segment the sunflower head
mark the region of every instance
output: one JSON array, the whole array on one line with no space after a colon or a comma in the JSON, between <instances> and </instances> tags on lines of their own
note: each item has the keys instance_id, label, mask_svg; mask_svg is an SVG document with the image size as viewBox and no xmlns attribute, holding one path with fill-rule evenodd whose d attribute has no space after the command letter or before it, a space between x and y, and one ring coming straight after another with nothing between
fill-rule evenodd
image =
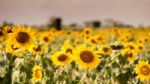
<instances>
[{"instance_id":1,"label":"sunflower head","mask_svg":"<svg viewBox=\"0 0 150 84\"><path fill-rule=\"evenodd\" d=\"M64 43L61 48L63 50L67 53L69 53L73 54L74 49L72 45L68 43Z\"/></svg>"},{"instance_id":2,"label":"sunflower head","mask_svg":"<svg viewBox=\"0 0 150 84\"><path fill-rule=\"evenodd\" d=\"M48 32L42 32L40 36L40 42L45 45L51 44L49 43L52 41L51 38L51 34L50 36Z\"/></svg>"},{"instance_id":3,"label":"sunflower head","mask_svg":"<svg viewBox=\"0 0 150 84\"><path fill-rule=\"evenodd\" d=\"M149 65L148 61L141 61L136 65L135 70L136 73L138 78L143 81L146 80L150 80L150 63Z\"/></svg>"},{"instance_id":4,"label":"sunflower head","mask_svg":"<svg viewBox=\"0 0 150 84\"><path fill-rule=\"evenodd\" d=\"M44 53L44 49L42 45L37 44L33 44L30 48L29 51L35 55L42 55Z\"/></svg>"},{"instance_id":5,"label":"sunflower head","mask_svg":"<svg viewBox=\"0 0 150 84\"><path fill-rule=\"evenodd\" d=\"M112 52L111 48L107 45L103 46L101 46L98 53L102 54L106 56L109 56Z\"/></svg>"},{"instance_id":6,"label":"sunflower head","mask_svg":"<svg viewBox=\"0 0 150 84\"><path fill-rule=\"evenodd\" d=\"M136 60L137 58L137 51L132 50L128 49L123 49L121 52L122 55L127 57L127 60L130 62L132 62Z\"/></svg>"},{"instance_id":7,"label":"sunflower head","mask_svg":"<svg viewBox=\"0 0 150 84\"><path fill-rule=\"evenodd\" d=\"M34 37L34 32L32 32L31 28L27 28L29 27L25 28L24 26L15 26L13 29L13 33L9 36L9 40L10 38L12 43L13 42L14 45L20 47L20 49L27 50L30 45L32 45L33 42L35 38Z\"/></svg>"},{"instance_id":8,"label":"sunflower head","mask_svg":"<svg viewBox=\"0 0 150 84\"><path fill-rule=\"evenodd\" d=\"M42 78L42 67L38 66L39 65L34 65L34 67L32 69L33 74L32 72L32 78L33 82L36 82L41 80Z\"/></svg>"},{"instance_id":9,"label":"sunflower head","mask_svg":"<svg viewBox=\"0 0 150 84\"><path fill-rule=\"evenodd\" d=\"M100 60L98 56L94 50L93 49L82 46L79 47L81 48L77 48L76 51L75 61L76 63L79 67L79 68L84 69L93 69L97 67L97 66L100 62Z\"/></svg>"},{"instance_id":10,"label":"sunflower head","mask_svg":"<svg viewBox=\"0 0 150 84\"><path fill-rule=\"evenodd\" d=\"M51 56L50 57L50 58L52 61L54 65L59 66L66 66L70 64L73 60L73 56L69 53L67 53L63 51L59 51L55 53Z\"/></svg>"}]
</instances>

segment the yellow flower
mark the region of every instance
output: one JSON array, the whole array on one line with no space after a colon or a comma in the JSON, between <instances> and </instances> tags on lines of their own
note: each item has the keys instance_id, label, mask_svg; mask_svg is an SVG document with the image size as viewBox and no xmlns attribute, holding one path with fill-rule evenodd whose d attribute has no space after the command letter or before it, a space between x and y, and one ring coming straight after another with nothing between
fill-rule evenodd
<instances>
[{"instance_id":1,"label":"yellow flower","mask_svg":"<svg viewBox=\"0 0 150 84\"><path fill-rule=\"evenodd\" d=\"M81 32L85 35L91 35L93 31L92 30L91 28L86 28Z\"/></svg>"},{"instance_id":2,"label":"yellow flower","mask_svg":"<svg viewBox=\"0 0 150 84\"><path fill-rule=\"evenodd\" d=\"M89 37L87 40L87 42L89 45L96 46L97 44L97 39L96 41L95 37L91 37L93 36Z\"/></svg>"},{"instance_id":3,"label":"yellow flower","mask_svg":"<svg viewBox=\"0 0 150 84\"><path fill-rule=\"evenodd\" d=\"M137 45L138 51L144 51L144 49L145 49L143 44L142 43L138 43Z\"/></svg>"},{"instance_id":4,"label":"yellow flower","mask_svg":"<svg viewBox=\"0 0 150 84\"><path fill-rule=\"evenodd\" d=\"M137 45L137 44L133 42L129 42L125 44L125 48L130 50L134 50L137 51L138 50Z\"/></svg>"},{"instance_id":5,"label":"yellow flower","mask_svg":"<svg viewBox=\"0 0 150 84\"><path fill-rule=\"evenodd\" d=\"M42 45L34 44L30 47L29 51L33 54L36 55L42 55L44 52L44 47L43 49Z\"/></svg>"},{"instance_id":6,"label":"yellow flower","mask_svg":"<svg viewBox=\"0 0 150 84\"><path fill-rule=\"evenodd\" d=\"M64 43L62 47L60 48L63 50L67 53L69 53L73 54L74 53L74 49L72 45L68 43Z\"/></svg>"},{"instance_id":7,"label":"yellow flower","mask_svg":"<svg viewBox=\"0 0 150 84\"><path fill-rule=\"evenodd\" d=\"M54 65L59 66L64 66L68 65L73 61L73 57L72 54L68 53L67 53L64 51L59 51L55 53L51 56L50 57L50 58L52 61Z\"/></svg>"},{"instance_id":8,"label":"yellow flower","mask_svg":"<svg viewBox=\"0 0 150 84\"><path fill-rule=\"evenodd\" d=\"M16 46L12 43L9 43L12 41L8 41L11 39L7 39L6 42L5 46L7 46L5 48L7 53L9 53L13 55L14 56L23 56L21 55L25 53L24 50L20 49L21 48Z\"/></svg>"},{"instance_id":9,"label":"yellow flower","mask_svg":"<svg viewBox=\"0 0 150 84\"><path fill-rule=\"evenodd\" d=\"M94 50L85 46L81 46L77 48L76 51L75 60L76 64L80 67L78 68L85 69L91 69L89 70L94 69L98 66L98 65L100 62L100 60L98 56L95 51L92 51Z\"/></svg>"},{"instance_id":10,"label":"yellow flower","mask_svg":"<svg viewBox=\"0 0 150 84\"><path fill-rule=\"evenodd\" d=\"M135 70L137 75L138 74L137 76L140 80L145 81L146 80L150 80L150 63L149 65L148 61L141 61L136 65Z\"/></svg>"},{"instance_id":11,"label":"yellow flower","mask_svg":"<svg viewBox=\"0 0 150 84\"><path fill-rule=\"evenodd\" d=\"M22 26L15 26L14 30L13 28L13 33L11 34L10 35L8 39L10 39L8 40L14 44L14 46L16 46L23 50L27 50L30 45L32 45L32 44L34 40L34 32L31 31L31 28L26 28Z\"/></svg>"},{"instance_id":12,"label":"yellow flower","mask_svg":"<svg viewBox=\"0 0 150 84\"><path fill-rule=\"evenodd\" d=\"M50 34L47 32L42 32L40 38L40 42L45 45L46 45L50 44L51 40L52 40Z\"/></svg>"},{"instance_id":13,"label":"yellow flower","mask_svg":"<svg viewBox=\"0 0 150 84\"><path fill-rule=\"evenodd\" d=\"M112 52L111 48L107 45L103 45L103 47L102 45L98 51L98 53L109 56Z\"/></svg>"},{"instance_id":14,"label":"yellow flower","mask_svg":"<svg viewBox=\"0 0 150 84\"><path fill-rule=\"evenodd\" d=\"M127 57L127 60L130 62L132 62L136 60L137 58L137 52L133 50L127 49L125 49L121 51L122 55Z\"/></svg>"},{"instance_id":15,"label":"yellow flower","mask_svg":"<svg viewBox=\"0 0 150 84\"><path fill-rule=\"evenodd\" d=\"M6 39L6 34L1 28L0 30L0 41L2 41Z\"/></svg>"},{"instance_id":16,"label":"yellow flower","mask_svg":"<svg viewBox=\"0 0 150 84\"><path fill-rule=\"evenodd\" d=\"M38 66L39 65L34 65L33 69L32 67L32 73L33 71L32 76L32 80L35 82L40 81L42 78L42 67Z\"/></svg>"}]
</instances>

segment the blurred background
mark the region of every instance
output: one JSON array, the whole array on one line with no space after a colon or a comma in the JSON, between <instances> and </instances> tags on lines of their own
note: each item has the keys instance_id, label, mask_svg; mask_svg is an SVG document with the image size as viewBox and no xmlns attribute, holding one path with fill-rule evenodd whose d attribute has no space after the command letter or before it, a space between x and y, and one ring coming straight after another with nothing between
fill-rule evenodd
<instances>
[{"instance_id":1,"label":"blurred background","mask_svg":"<svg viewBox=\"0 0 150 84\"><path fill-rule=\"evenodd\" d=\"M38 25L48 24L52 19L56 17L60 17L62 20L63 24L68 25L72 24L77 24L82 25L87 23L91 21L101 21L102 25L110 24L112 22L117 22L121 24L125 24L130 25L137 26L141 25L148 26L150 25L150 0L0 0L0 24L3 24L4 22L16 24Z\"/></svg>"}]
</instances>

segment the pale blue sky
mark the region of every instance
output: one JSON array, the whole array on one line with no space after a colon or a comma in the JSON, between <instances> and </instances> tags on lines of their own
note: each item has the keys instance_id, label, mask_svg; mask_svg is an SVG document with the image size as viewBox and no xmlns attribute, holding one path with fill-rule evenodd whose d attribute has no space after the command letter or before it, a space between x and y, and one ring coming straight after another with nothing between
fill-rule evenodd
<instances>
[{"instance_id":1,"label":"pale blue sky","mask_svg":"<svg viewBox=\"0 0 150 84\"><path fill-rule=\"evenodd\" d=\"M73 23L71 22L83 23L84 21L96 19L102 20L102 21L107 18L113 18L120 21L134 25L138 25L142 23L145 25L150 25L150 0L0 0L0 24L4 21L13 22L16 24L31 24L29 25L38 24L36 25L44 24L47 22L49 17L52 16L62 16L64 20L63 22L66 24Z\"/></svg>"}]
</instances>

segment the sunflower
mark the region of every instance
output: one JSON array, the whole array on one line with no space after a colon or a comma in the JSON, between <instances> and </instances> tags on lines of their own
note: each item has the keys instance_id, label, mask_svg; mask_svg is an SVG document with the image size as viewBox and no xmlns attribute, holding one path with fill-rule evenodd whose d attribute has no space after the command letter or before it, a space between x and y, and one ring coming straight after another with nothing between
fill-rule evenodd
<instances>
[{"instance_id":1,"label":"sunflower","mask_svg":"<svg viewBox=\"0 0 150 84\"><path fill-rule=\"evenodd\" d=\"M15 26L13 30L13 33L9 35L9 38L8 38L10 42L11 42L15 45L13 46L16 46L23 50L27 50L30 45L32 45L32 44L34 40L34 32L31 31L31 28L26 28L22 26Z\"/></svg>"},{"instance_id":2,"label":"sunflower","mask_svg":"<svg viewBox=\"0 0 150 84\"><path fill-rule=\"evenodd\" d=\"M68 53L67 53L64 51L59 51L55 53L49 58L52 60L52 61L54 65L59 66L64 66L68 65L73 61L73 57L72 54Z\"/></svg>"},{"instance_id":3,"label":"sunflower","mask_svg":"<svg viewBox=\"0 0 150 84\"><path fill-rule=\"evenodd\" d=\"M100 62L100 60L98 56L95 51L92 51L94 50L85 46L81 46L77 48L76 51L75 61L76 63L79 67L79 68L84 69L91 69L89 70L94 69L98 66L98 65Z\"/></svg>"},{"instance_id":4,"label":"sunflower","mask_svg":"<svg viewBox=\"0 0 150 84\"><path fill-rule=\"evenodd\" d=\"M1 28L0 30L0 41L2 41L6 39L6 34Z\"/></svg>"},{"instance_id":5,"label":"sunflower","mask_svg":"<svg viewBox=\"0 0 150 84\"><path fill-rule=\"evenodd\" d=\"M8 33L13 33L12 27L10 26L4 26L3 29L5 33L10 34Z\"/></svg>"},{"instance_id":6,"label":"sunflower","mask_svg":"<svg viewBox=\"0 0 150 84\"><path fill-rule=\"evenodd\" d=\"M61 48L63 50L67 53L69 53L73 54L74 53L74 49L72 45L68 43L64 43Z\"/></svg>"},{"instance_id":7,"label":"sunflower","mask_svg":"<svg viewBox=\"0 0 150 84\"><path fill-rule=\"evenodd\" d=\"M124 56L126 56L128 61L131 62L135 61L137 58L137 52L133 50L127 49L125 49L121 51L121 54Z\"/></svg>"},{"instance_id":8,"label":"sunflower","mask_svg":"<svg viewBox=\"0 0 150 84\"><path fill-rule=\"evenodd\" d=\"M30 47L29 52L30 52L35 55L42 55L44 53L44 49L42 45L34 44Z\"/></svg>"},{"instance_id":9,"label":"sunflower","mask_svg":"<svg viewBox=\"0 0 150 84\"><path fill-rule=\"evenodd\" d=\"M125 43L125 48L132 50L138 51L136 50L138 50L137 45L136 43L132 42L127 42L129 43Z\"/></svg>"},{"instance_id":10,"label":"sunflower","mask_svg":"<svg viewBox=\"0 0 150 84\"><path fill-rule=\"evenodd\" d=\"M136 74L139 74L137 76L140 80L145 81L146 80L150 80L150 63L149 65L148 61L141 61L136 65L135 70Z\"/></svg>"},{"instance_id":11,"label":"sunflower","mask_svg":"<svg viewBox=\"0 0 150 84\"><path fill-rule=\"evenodd\" d=\"M91 35L93 31L92 30L91 28L84 28L83 32L82 30L83 35Z\"/></svg>"},{"instance_id":12,"label":"sunflower","mask_svg":"<svg viewBox=\"0 0 150 84\"><path fill-rule=\"evenodd\" d=\"M32 73L33 71L32 76L32 80L35 82L40 81L42 78L42 67L38 66L39 65L34 65L33 69L32 67Z\"/></svg>"},{"instance_id":13,"label":"sunflower","mask_svg":"<svg viewBox=\"0 0 150 84\"><path fill-rule=\"evenodd\" d=\"M42 32L40 38L40 42L45 45L46 45L50 44L51 40L51 37L49 33L47 32Z\"/></svg>"},{"instance_id":14,"label":"sunflower","mask_svg":"<svg viewBox=\"0 0 150 84\"><path fill-rule=\"evenodd\" d=\"M97 45L97 39L96 41L95 37L90 37L87 39L87 43L90 45L95 46Z\"/></svg>"},{"instance_id":15,"label":"sunflower","mask_svg":"<svg viewBox=\"0 0 150 84\"><path fill-rule=\"evenodd\" d=\"M6 41L6 45L5 46L6 52L12 54L14 56L18 56L16 57L21 56L25 53L24 50L20 49L21 48L16 46L12 43L10 43L10 39L9 39L7 40Z\"/></svg>"},{"instance_id":16,"label":"sunflower","mask_svg":"<svg viewBox=\"0 0 150 84\"><path fill-rule=\"evenodd\" d=\"M106 56L109 56L112 52L111 48L107 45L104 45L103 47L102 45L98 51L98 53L102 54Z\"/></svg>"},{"instance_id":17,"label":"sunflower","mask_svg":"<svg viewBox=\"0 0 150 84\"><path fill-rule=\"evenodd\" d=\"M137 44L138 51L144 51L144 48L145 50L144 44L140 43Z\"/></svg>"}]
</instances>

